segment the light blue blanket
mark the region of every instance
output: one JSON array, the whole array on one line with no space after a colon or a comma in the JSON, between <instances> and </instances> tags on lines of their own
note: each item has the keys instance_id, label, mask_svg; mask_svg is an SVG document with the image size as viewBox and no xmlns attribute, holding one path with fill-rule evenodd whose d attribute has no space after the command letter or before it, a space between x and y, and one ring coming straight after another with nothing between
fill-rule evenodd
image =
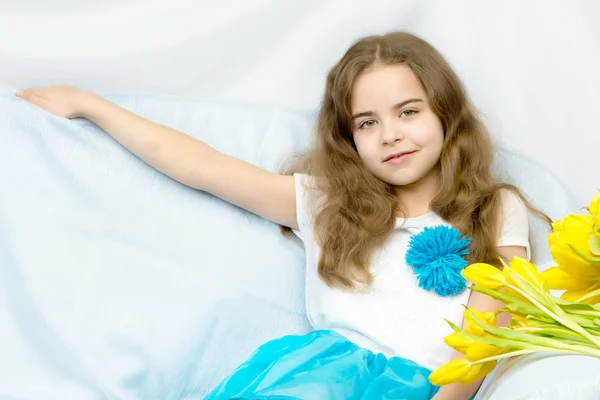
<instances>
[{"instance_id":1,"label":"light blue blanket","mask_svg":"<svg viewBox=\"0 0 600 400\"><path fill-rule=\"evenodd\" d=\"M0 399L168 399L199 398L264 341L289 333L303 333L310 330L303 313L304 254L299 240L284 238L275 225L199 191L182 186L144 164L89 121L60 119L6 94L0 97L0 303ZM314 113L297 110L144 96L123 96L110 99L133 111L201 139L217 149L270 170L279 170L290 152L303 149L308 144ZM523 187L528 196L554 218L577 208L557 180L534 162L506 150L499 151L498 172ZM532 222L538 262L548 262L545 234Z\"/></svg>"}]
</instances>

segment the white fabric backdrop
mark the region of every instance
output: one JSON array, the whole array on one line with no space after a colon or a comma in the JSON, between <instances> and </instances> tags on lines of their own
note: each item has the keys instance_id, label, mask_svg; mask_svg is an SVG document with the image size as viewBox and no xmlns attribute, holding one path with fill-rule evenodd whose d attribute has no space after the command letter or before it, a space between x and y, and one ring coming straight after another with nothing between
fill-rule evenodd
<instances>
[{"instance_id":1,"label":"white fabric backdrop","mask_svg":"<svg viewBox=\"0 0 600 400\"><path fill-rule=\"evenodd\" d=\"M327 70L353 41L361 35L399 29L410 30L427 38L446 55L464 80L476 104L485 115L492 130L500 139L528 154L553 171L585 205L600 184L596 175L600 141L596 121L600 113L600 24L600 2L593 0L468 1L422 0L224 0L219 2L204 0L27 0L0 0L0 85L4 91L18 87L66 83L103 93L130 92L160 93L208 98L272 103L313 108L318 106Z\"/></svg>"}]
</instances>

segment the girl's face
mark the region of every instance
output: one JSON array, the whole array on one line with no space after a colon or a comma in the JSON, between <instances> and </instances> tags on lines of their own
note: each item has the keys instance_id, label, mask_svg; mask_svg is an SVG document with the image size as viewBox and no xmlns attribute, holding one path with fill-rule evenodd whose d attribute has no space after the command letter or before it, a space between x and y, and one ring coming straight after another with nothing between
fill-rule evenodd
<instances>
[{"instance_id":1,"label":"girl's face","mask_svg":"<svg viewBox=\"0 0 600 400\"><path fill-rule=\"evenodd\" d=\"M364 71L356 80L353 87L351 105L353 120L353 138L360 157L368 170L379 179L396 186L406 186L419 182L435 173L442 149L444 137L443 127L439 119L430 108L426 94L419 80L410 67L403 65L376 65Z\"/></svg>"}]
</instances>

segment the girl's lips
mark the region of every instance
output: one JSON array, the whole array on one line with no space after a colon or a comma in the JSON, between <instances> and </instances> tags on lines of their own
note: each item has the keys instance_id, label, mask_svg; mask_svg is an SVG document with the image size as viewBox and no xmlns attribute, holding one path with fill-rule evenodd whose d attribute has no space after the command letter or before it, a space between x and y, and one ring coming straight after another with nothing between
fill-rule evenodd
<instances>
[{"instance_id":1,"label":"girl's lips","mask_svg":"<svg viewBox=\"0 0 600 400\"><path fill-rule=\"evenodd\" d=\"M397 165L402 163L412 156L415 152L416 151L410 151L408 152L400 152L393 154L389 156L384 159L384 163L387 163L393 165Z\"/></svg>"}]
</instances>

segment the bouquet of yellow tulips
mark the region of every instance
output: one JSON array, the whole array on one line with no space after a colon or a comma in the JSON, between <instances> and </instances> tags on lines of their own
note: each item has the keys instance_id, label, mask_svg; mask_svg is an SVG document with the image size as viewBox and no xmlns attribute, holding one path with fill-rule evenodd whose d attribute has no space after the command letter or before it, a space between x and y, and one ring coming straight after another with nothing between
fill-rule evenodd
<instances>
[{"instance_id":1,"label":"bouquet of yellow tulips","mask_svg":"<svg viewBox=\"0 0 600 400\"><path fill-rule=\"evenodd\" d=\"M600 357L600 307L596 306L600 301L600 191L591 202L586 215L570 215L554 223L548 241L553 260L558 265L540 273L534 264L517 257L501 270L489 264L475 263L462 270L463 277L473 283L471 290L485 294L502 302L505 306L497 312L481 312L469 308L465 309L465 325L461 328L448 321L454 332L444 339L447 344L465 356L451 361L431 373L429 378L433 385L444 385L456 382L467 384L480 380L493 370L499 360L538 352L586 355ZM507 311L511 316L509 327L496 327L496 314ZM551 289L564 291L560 298L549 293Z\"/></svg>"}]
</instances>

